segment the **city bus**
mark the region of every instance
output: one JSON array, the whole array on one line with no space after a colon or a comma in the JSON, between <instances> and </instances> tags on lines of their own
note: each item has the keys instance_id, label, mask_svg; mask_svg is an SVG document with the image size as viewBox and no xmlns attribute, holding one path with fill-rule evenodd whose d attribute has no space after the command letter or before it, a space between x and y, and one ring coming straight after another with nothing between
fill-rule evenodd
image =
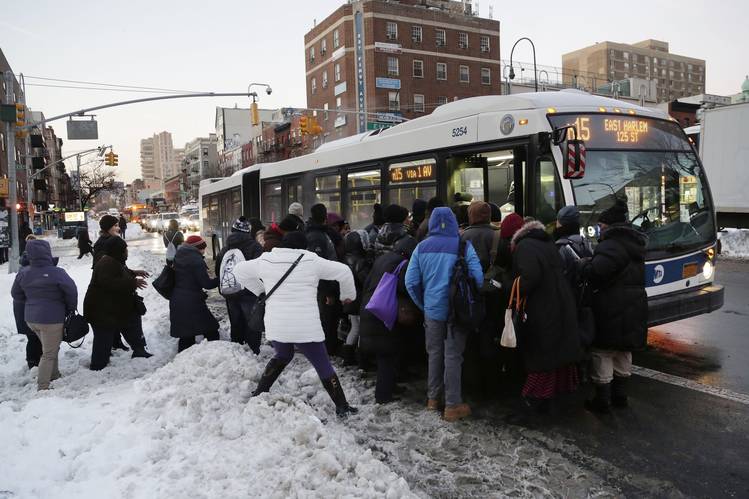
<instances>
[{"instance_id":1,"label":"city bus","mask_svg":"<svg viewBox=\"0 0 749 499\"><path fill-rule=\"evenodd\" d=\"M577 205L581 214L581 233L595 244L600 233L597 223L599 214L620 199L627 204L631 223L647 235L646 287L649 300L649 325L653 326L713 311L723 306L724 287L713 283L717 240L715 214L707 179L699 158L680 126L663 112L575 90L468 98L439 106L431 114L384 129L375 130L323 144L314 153L274 163L258 164L239 171L227 178L204 180L200 187L201 231L215 255L224 245L233 220L240 215L260 219L267 225L283 218L290 203L298 200L307 209L315 203L324 203L330 212L342 213L354 230L370 223L373 203L396 203L410 208L414 200L437 196L450 204L456 193L470 194L473 199L494 202L506 213L512 211L535 218L553 229L556 212L565 205ZM578 139L583 142L585 169L570 178L566 161L569 146Z\"/></svg>"}]
</instances>

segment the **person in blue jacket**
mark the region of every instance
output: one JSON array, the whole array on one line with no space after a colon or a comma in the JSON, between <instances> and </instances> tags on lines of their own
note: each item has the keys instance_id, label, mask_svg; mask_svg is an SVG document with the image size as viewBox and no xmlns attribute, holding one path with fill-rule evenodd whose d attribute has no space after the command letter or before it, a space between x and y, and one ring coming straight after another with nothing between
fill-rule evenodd
<instances>
[{"instance_id":1,"label":"person in blue jacket","mask_svg":"<svg viewBox=\"0 0 749 499\"><path fill-rule=\"evenodd\" d=\"M444 390L445 402L444 420L455 421L470 415L470 407L462 402L461 389L461 376L464 350L468 332L448 322L450 308L450 284L459 249L459 229L455 215L449 207L437 207L430 216L428 237L418 244L411 257L405 277L406 287L415 304L425 313L425 324L426 348L428 355L428 410L439 410L439 398ZM465 246L465 258L471 276L480 288L483 281L482 267L476 252L468 241Z\"/></svg>"}]
</instances>

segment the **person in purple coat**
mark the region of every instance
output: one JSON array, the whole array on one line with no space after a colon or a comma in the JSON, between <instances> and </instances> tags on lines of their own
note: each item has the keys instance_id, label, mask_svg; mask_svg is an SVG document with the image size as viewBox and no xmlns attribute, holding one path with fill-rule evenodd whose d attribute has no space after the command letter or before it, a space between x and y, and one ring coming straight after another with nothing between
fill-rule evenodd
<instances>
[{"instance_id":1,"label":"person in purple coat","mask_svg":"<svg viewBox=\"0 0 749 499\"><path fill-rule=\"evenodd\" d=\"M30 240L25 247L30 264L17 274L11 290L14 301L25 302L24 313L26 324L41 339L42 351L38 372L38 390L48 389L51 381L60 377L58 366L58 354L63 335L63 327L66 316L77 309L77 289L75 283L63 269L56 266L48 242L43 240Z\"/></svg>"}]
</instances>

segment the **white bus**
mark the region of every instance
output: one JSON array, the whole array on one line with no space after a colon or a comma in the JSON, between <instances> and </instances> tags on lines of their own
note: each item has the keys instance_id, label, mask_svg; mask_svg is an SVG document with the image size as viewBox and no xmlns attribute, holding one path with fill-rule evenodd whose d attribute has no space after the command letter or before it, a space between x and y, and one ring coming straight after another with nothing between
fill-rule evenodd
<instances>
[{"instance_id":1,"label":"white bus","mask_svg":"<svg viewBox=\"0 0 749 499\"><path fill-rule=\"evenodd\" d=\"M715 215L705 171L680 126L660 111L572 90L555 92L469 98L442 105L431 114L387 129L376 130L321 145L313 154L274 163L260 164L238 171L231 177L203 181L200 188L202 232L215 253L222 247L235 217L259 218L266 224L282 219L290 202L300 201L307 211L313 203L324 202L330 211L342 214L354 229L370 223L373 203L397 203L409 208L414 200L438 196L451 205L454 193L471 193L474 200L490 201L553 226L556 212L565 205L576 204L581 211L582 232L594 242L598 236L597 216L618 198L626 201L632 223L648 235L646 278L651 326L717 310L723 303L723 287L713 283L716 239ZM564 179L565 135L576 134L585 143L587 165L583 178Z\"/></svg>"}]
</instances>

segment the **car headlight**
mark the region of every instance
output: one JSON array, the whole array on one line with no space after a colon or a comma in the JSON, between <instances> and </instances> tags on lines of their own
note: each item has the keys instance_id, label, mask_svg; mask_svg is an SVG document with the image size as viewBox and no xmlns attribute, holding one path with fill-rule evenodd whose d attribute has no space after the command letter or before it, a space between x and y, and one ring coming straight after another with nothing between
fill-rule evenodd
<instances>
[{"instance_id":1,"label":"car headlight","mask_svg":"<svg viewBox=\"0 0 749 499\"><path fill-rule=\"evenodd\" d=\"M714 271L714 267L712 263L708 261L707 260L703 266L703 271L702 271L704 279L708 280L712 278Z\"/></svg>"}]
</instances>

